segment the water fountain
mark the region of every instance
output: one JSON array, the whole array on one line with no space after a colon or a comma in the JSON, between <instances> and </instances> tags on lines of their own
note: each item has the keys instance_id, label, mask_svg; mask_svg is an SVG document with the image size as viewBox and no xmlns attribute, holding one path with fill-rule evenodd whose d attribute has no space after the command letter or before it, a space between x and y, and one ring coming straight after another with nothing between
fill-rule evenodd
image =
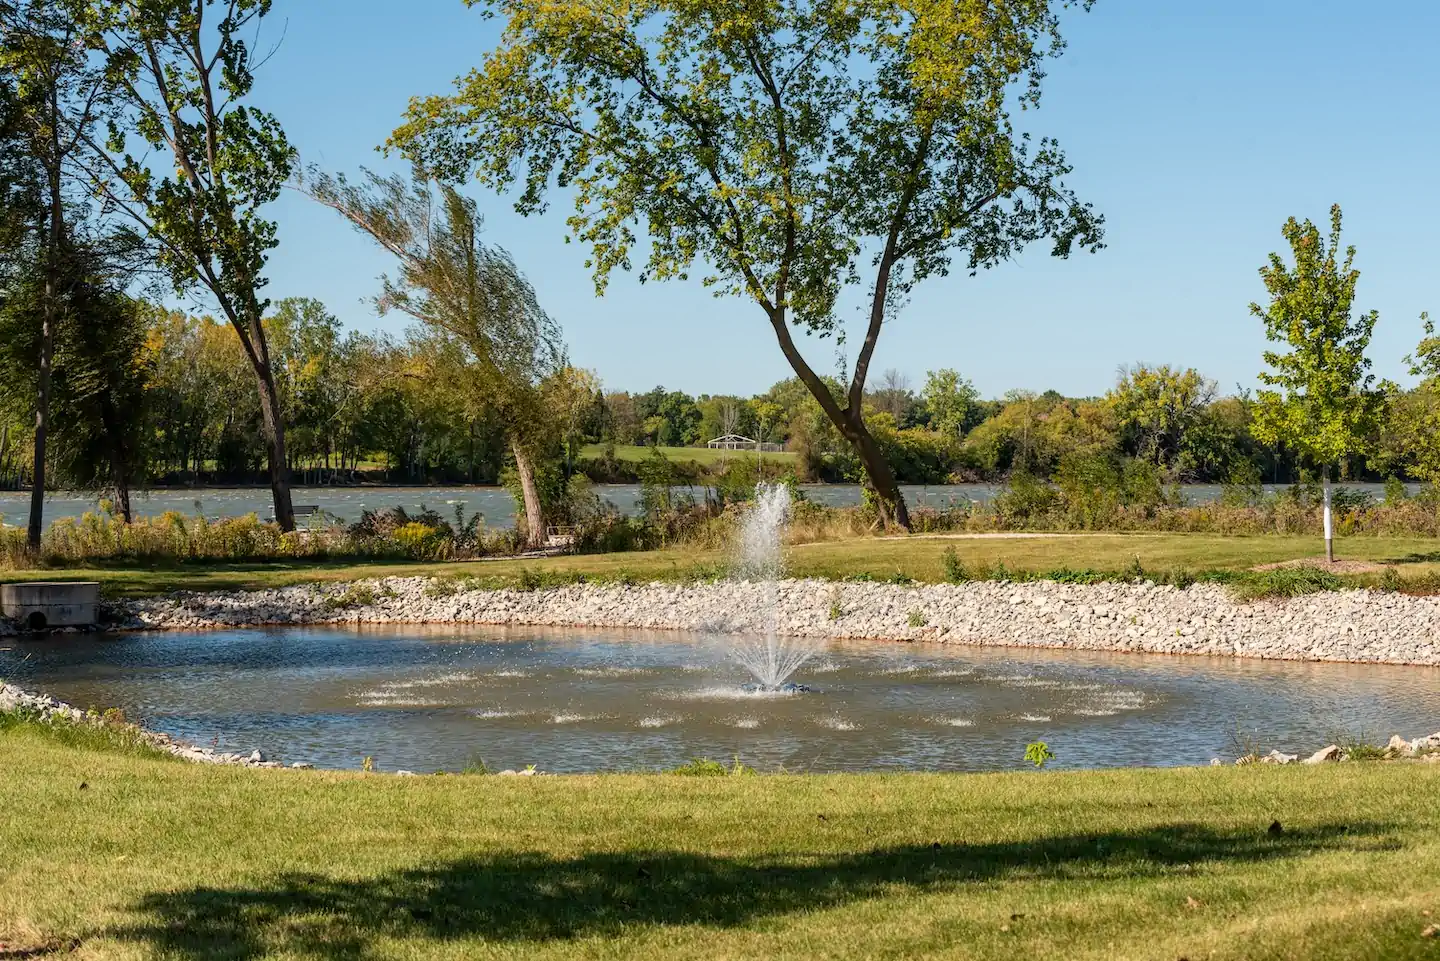
<instances>
[{"instance_id":1,"label":"water fountain","mask_svg":"<svg viewBox=\"0 0 1440 961\"><path fill-rule=\"evenodd\" d=\"M811 639L781 637L777 622L779 608L777 582L783 574L782 537L791 513L791 496L789 488L782 484L757 486L755 501L741 522L736 577L761 584L769 622L759 633L737 634L730 656L748 671L754 680L746 689L761 693L796 693L810 690L803 685L791 683L788 679L818 651Z\"/></svg>"}]
</instances>

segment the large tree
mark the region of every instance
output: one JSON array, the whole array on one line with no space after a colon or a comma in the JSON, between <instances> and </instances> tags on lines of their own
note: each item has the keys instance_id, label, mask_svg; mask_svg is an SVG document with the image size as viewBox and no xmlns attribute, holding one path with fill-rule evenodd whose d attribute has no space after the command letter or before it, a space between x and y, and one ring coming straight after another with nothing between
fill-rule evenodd
<instances>
[{"instance_id":1,"label":"large tree","mask_svg":"<svg viewBox=\"0 0 1440 961\"><path fill-rule=\"evenodd\" d=\"M1295 258L1293 268L1276 252L1259 272L1271 299L1267 307L1253 302L1250 311L1264 322L1267 340L1287 346L1287 351L1266 350L1263 357L1269 368L1259 378L1270 388L1259 391L1254 432L1263 442L1284 444L1320 471L1324 487L1323 522L1327 560L1334 562L1331 481L1336 466L1344 458L1360 453L1375 430L1385 396L1375 388L1366 352L1379 314L1375 311L1354 316L1351 311L1360 274L1353 266L1355 247L1344 248L1345 260L1340 263L1342 214L1338 204L1331 210L1331 228L1328 244L1315 223L1289 218L1282 230Z\"/></svg>"},{"instance_id":2,"label":"large tree","mask_svg":"<svg viewBox=\"0 0 1440 961\"><path fill-rule=\"evenodd\" d=\"M520 182L519 212L540 212L553 185L573 190L572 234L588 246L598 292L615 268L628 269L641 232L650 235L641 280L684 278L699 264L705 286L758 303L786 358L831 422L856 450L888 520L906 528L909 516L892 471L863 420L866 378L883 325L915 283L961 264L972 273L1006 260L1032 241L1051 237L1056 256L1100 246L1101 220L1061 182L1070 169L1056 143L1016 132L1010 110L1038 105L1044 60L1062 51L1057 0L648 0L634 4L585 0L487 0L506 25L499 46L448 95L415 100L390 144L437 173L456 178L472 172L498 190ZM863 338L844 393L835 397L796 344L795 333L843 336L837 301L844 287L859 283L867 261L871 272Z\"/></svg>"},{"instance_id":3,"label":"large tree","mask_svg":"<svg viewBox=\"0 0 1440 961\"><path fill-rule=\"evenodd\" d=\"M268 303L262 296L267 255L277 245L276 228L260 211L277 196L293 170L294 153L275 117L247 104L254 82L252 55L244 36L270 11L271 0L96 0L97 19L89 41L102 53L119 114L106 143L96 143L95 186L107 203L130 217L154 245L160 264L178 293L205 291L236 333L258 388L276 522L286 531L294 527L283 418L263 320Z\"/></svg>"},{"instance_id":4,"label":"large tree","mask_svg":"<svg viewBox=\"0 0 1440 961\"><path fill-rule=\"evenodd\" d=\"M0 4L0 70L14 76L13 117L41 179L43 199L35 225L41 282L38 308L39 330L35 352L33 461L28 543L32 549L40 547L50 424L52 368L59 325L66 308L66 300L78 274L67 198L77 155L85 146L101 113L106 91L102 70L86 52L83 8L58 0L3 0Z\"/></svg>"},{"instance_id":5,"label":"large tree","mask_svg":"<svg viewBox=\"0 0 1440 961\"><path fill-rule=\"evenodd\" d=\"M399 176L383 177L365 170L363 184L311 170L302 187L309 195L337 212L400 261L398 274L382 278L382 290L375 302L381 313L394 310L410 316L461 349L479 399L505 422L522 494L521 506L529 546L542 547L546 537L545 507L535 470L550 432L542 384L566 366L559 328L540 306L534 290L504 249L480 241L481 221L474 202L447 185L436 185L418 169L410 180Z\"/></svg>"}]
</instances>

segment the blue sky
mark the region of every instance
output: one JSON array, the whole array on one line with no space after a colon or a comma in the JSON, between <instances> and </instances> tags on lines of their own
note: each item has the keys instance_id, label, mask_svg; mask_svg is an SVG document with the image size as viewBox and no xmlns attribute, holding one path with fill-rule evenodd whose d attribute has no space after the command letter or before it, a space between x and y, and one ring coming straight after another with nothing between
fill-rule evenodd
<instances>
[{"instance_id":1,"label":"blue sky","mask_svg":"<svg viewBox=\"0 0 1440 961\"><path fill-rule=\"evenodd\" d=\"M883 334L873 369L898 368L919 385L926 370L954 366L990 397L1014 387L1087 395L1104 392L1121 364L1140 362L1195 366L1227 389L1254 384L1265 339L1247 304L1263 296L1256 270L1282 242L1278 228L1290 214L1323 222L1336 201L1346 210L1346 240L1359 246L1360 307L1382 312L1372 349L1377 373L1405 380L1401 359L1420 338L1420 311L1440 312L1440 59L1433 55L1440 3L1428 0L1359 4L1337 0L1099 0L1091 13L1068 17L1069 51L1050 68L1043 108L1027 120L1036 132L1058 137L1076 169L1070 183L1108 217L1108 248L1093 256L1054 261L1041 246L977 279L961 274L925 283ZM255 101L276 113L305 160L339 172L390 165L374 151L395 126L410 95L444 91L494 43L499 26L457 0L278 0L266 31L272 41L284 28L284 42L262 73ZM527 219L477 185L471 189L487 219L487 240L509 248L565 331L574 363L597 370L609 389L645 390L659 384L696 393L759 392L790 373L758 308L741 300L716 300L694 283L645 284L617 275L604 298L595 298L579 246L566 243L562 199L551 214ZM272 211L281 224L281 245L271 258L269 296L317 296L353 328L400 330L402 322L376 316L367 303L389 261L329 211L288 192ZM812 364L833 369L835 349L827 342L808 342Z\"/></svg>"}]
</instances>

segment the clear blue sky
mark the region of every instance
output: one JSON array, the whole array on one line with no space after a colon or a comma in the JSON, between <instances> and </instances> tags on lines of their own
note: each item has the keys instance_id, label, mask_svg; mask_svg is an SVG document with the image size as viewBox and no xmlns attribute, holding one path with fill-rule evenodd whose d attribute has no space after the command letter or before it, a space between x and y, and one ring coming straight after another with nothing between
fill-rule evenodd
<instances>
[{"instance_id":1,"label":"clear blue sky","mask_svg":"<svg viewBox=\"0 0 1440 961\"><path fill-rule=\"evenodd\" d=\"M1256 271L1268 252L1283 245L1278 228L1290 214L1323 222L1335 201L1346 210L1346 239L1359 247L1360 307L1382 312L1372 349L1378 374L1404 379L1401 359L1420 338L1419 312L1440 312L1440 63L1433 46L1440 29L1440 2L1417 0L1364 4L1334 0L1100 0L1090 14L1069 16L1069 50L1050 70L1043 109L1029 119L1035 131L1059 137L1076 169L1071 183L1108 218L1108 248L1096 255L1055 262L1038 246L1019 260L973 279L963 274L926 283L884 333L873 370L896 367L919 384L928 368L955 367L990 397L1015 387L1083 395L1104 392L1119 365L1138 361L1195 366L1227 389L1256 381L1264 339L1246 306L1263 295ZM276 113L305 160L338 171L388 165L374 151L396 124L410 95L446 91L494 42L499 26L457 0L277 0L267 34L285 39L262 73L256 100ZM563 198L546 217L522 219L505 199L475 188L491 241L509 248L565 330L574 362L597 370L609 389L644 390L659 384L696 393L759 392L790 373L758 308L741 300L715 300L695 283L641 284L616 276L603 300L594 296L579 247L565 243ZM377 318L367 303L388 260L327 210L291 193L275 206L282 241L272 260L270 296L317 296L352 327L401 329L398 320ZM812 364L833 368L834 347L810 341Z\"/></svg>"}]
</instances>

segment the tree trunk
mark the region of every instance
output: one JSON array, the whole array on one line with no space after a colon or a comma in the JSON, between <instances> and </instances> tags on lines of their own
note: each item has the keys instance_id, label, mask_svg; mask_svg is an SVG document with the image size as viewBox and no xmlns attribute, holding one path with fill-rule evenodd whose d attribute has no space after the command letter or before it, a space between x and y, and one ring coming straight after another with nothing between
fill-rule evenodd
<instances>
[{"instance_id":1,"label":"tree trunk","mask_svg":"<svg viewBox=\"0 0 1440 961\"><path fill-rule=\"evenodd\" d=\"M907 506L892 469L866 426L860 413L848 411L844 422L836 425L854 448L876 495L881 514L881 520L885 527L897 527L906 531L911 529Z\"/></svg>"},{"instance_id":2,"label":"tree trunk","mask_svg":"<svg viewBox=\"0 0 1440 961\"><path fill-rule=\"evenodd\" d=\"M130 494L130 466L123 442L119 419L111 401L107 399L102 403L101 414L102 426L105 431L111 464L111 478L118 506L124 521L127 525L133 523Z\"/></svg>"},{"instance_id":3,"label":"tree trunk","mask_svg":"<svg viewBox=\"0 0 1440 961\"><path fill-rule=\"evenodd\" d=\"M59 319L59 304L60 290L59 277L65 226L58 160L55 165L47 164L49 184L49 231L46 254L41 349L37 382L33 477L27 539L30 549L39 550L43 529L43 513L46 478L46 453L48 437L51 376L55 334Z\"/></svg>"},{"instance_id":4,"label":"tree trunk","mask_svg":"<svg viewBox=\"0 0 1440 961\"><path fill-rule=\"evenodd\" d=\"M1325 543L1326 559L1329 564L1335 562L1333 539L1332 494L1329 467L1322 469L1323 501L1323 527Z\"/></svg>"},{"instance_id":5,"label":"tree trunk","mask_svg":"<svg viewBox=\"0 0 1440 961\"><path fill-rule=\"evenodd\" d=\"M908 510L894 473L864 422L862 405L857 402L841 408L825 383L808 364L793 341L783 311L770 311L770 320L784 355L801 381L808 389L830 421L852 445L879 500L883 523L887 528L893 526L907 532L911 529Z\"/></svg>"},{"instance_id":6,"label":"tree trunk","mask_svg":"<svg viewBox=\"0 0 1440 961\"><path fill-rule=\"evenodd\" d=\"M275 521L284 533L295 530L293 505L288 474L283 421L273 375L262 354L262 362L253 366L259 384L262 414L266 438L269 480L273 499ZM263 351L263 341L256 344Z\"/></svg>"},{"instance_id":7,"label":"tree trunk","mask_svg":"<svg viewBox=\"0 0 1440 961\"><path fill-rule=\"evenodd\" d=\"M54 330L54 306L55 286L51 277L47 276L45 283L45 304L42 322L42 338L37 385L32 489L26 541L32 550L38 550L41 544L46 477L46 456Z\"/></svg>"},{"instance_id":8,"label":"tree trunk","mask_svg":"<svg viewBox=\"0 0 1440 961\"><path fill-rule=\"evenodd\" d=\"M533 466L527 452L517 443L512 443L512 450L516 463L516 468L522 493L527 548L536 549L544 547L546 542L546 528L542 504L538 493Z\"/></svg>"}]
</instances>

